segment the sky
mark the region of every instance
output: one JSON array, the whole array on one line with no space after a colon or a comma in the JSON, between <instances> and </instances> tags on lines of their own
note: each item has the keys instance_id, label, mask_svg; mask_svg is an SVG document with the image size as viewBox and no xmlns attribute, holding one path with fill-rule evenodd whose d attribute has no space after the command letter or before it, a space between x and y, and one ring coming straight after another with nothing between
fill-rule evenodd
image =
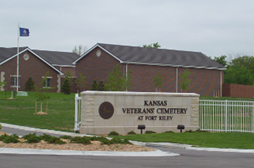
<instances>
[{"instance_id":1,"label":"sky","mask_svg":"<svg viewBox=\"0 0 254 168\"><path fill-rule=\"evenodd\" d=\"M19 37L19 46L27 46L33 49L72 52L75 46L81 45L89 49L97 43L102 43L133 46L140 46L158 42L163 49L168 49L201 52L206 55L211 57L225 55L249 55L254 56L254 0L124 0L20 0L0 0L0 47L18 47L18 25L23 28L28 28L30 32L30 37Z\"/></svg>"}]
</instances>

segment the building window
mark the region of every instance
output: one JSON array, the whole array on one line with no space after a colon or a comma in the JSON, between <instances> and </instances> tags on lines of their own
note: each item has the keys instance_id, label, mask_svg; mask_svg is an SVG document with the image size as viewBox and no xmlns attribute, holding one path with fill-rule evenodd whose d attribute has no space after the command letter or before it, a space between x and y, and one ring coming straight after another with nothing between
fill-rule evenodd
<instances>
[{"instance_id":1,"label":"building window","mask_svg":"<svg viewBox=\"0 0 254 168\"><path fill-rule=\"evenodd\" d=\"M51 87L51 78L47 78L44 82L43 86L49 88L47 87Z\"/></svg>"},{"instance_id":2,"label":"building window","mask_svg":"<svg viewBox=\"0 0 254 168\"><path fill-rule=\"evenodd\" d=\"M11 86L17 86L17 82L18 84L19 87L20 85L20 76L18 79L18 83L17 81L17 77L15 76L16 77L11 77Z\"/></svg>"}]
</instances>

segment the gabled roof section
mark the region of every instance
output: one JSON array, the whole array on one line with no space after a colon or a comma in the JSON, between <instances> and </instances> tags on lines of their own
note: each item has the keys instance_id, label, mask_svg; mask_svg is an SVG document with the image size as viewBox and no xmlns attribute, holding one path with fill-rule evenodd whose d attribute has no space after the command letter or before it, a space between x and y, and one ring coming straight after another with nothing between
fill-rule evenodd
<instances>
[{"instance_id":1,"label":"gabled roof section","mask_svg":"<svg viewBox=\"0 0 254 168\"><path fill-rule=\"evenodd\" d=\"M74 64L95 48L99 47L108 53L113 57L117 59L120 63L133 64L153 65L164 66L178 67L193 68L216 69L221 70L225 70L226 68L215 61L214 61L202 53L201 52L183 51L177 50L159 49L149 48L130 46L115 45L111 44L98 43L79 58L74 62Z\"/></svg>"},{"instance_id":2,"label":"gabled roof section","mask_svg":"<svg viewBox=\"0 0 254 168\"><path fill-rule=\"evenodd\" d=\"M17 47L9 48L0 47L0 65L9 60L13 58L14 57L16 57L17 51ZM21 53L25 52L28 48L29 47L20 47L19 49L19 53Z\"/></svg>"},{"instance_id":3,"label":"gabled roof section","mask_svg":"<svg viewBox=\"0 0 254 168\"><path fill-rule=\"evenodd\" d=\"M30 48L26 47L20 47L19 50L19 54L21 54L27 51L31 52L34 55L49 66L56 71L62 75L64 74L61 71L54 67L55 66L73 66L72 62L80 56L75 53L65 52L50 51L36 50L31 50ZM4 48L0 47L0 65L16 57L17 57L17 49L16 47L12 48Z\"/></svg>"},{"instance_id":4,"label":"gabled roof section","mask_svg":"<svg viewBox=\"0 0 254 168\"><path fill-rule=\"evenodd\" d=\"M97 47L98 47L103 50L110 55L116 59L121 63L122 63L122 60L121 60L116 56L111 53L99 45L99 43L93 46L93 47L88 50L77 59L72 63L75 64L81 59L84 57L94 49Z\"/></svg>"},{"instance_id":5,"label":"gabled roof section","mask_svg":"<svg viewBox=\"0 0 254 168\"><path fill-rule=\"evenodd\" d=\"M37 50L31 50L35 53L44 59L51 64L55 66L73 66L72 62L80 57L78 54L70 52L65 52L53 51Z\"/></svg>"}]
</instances>

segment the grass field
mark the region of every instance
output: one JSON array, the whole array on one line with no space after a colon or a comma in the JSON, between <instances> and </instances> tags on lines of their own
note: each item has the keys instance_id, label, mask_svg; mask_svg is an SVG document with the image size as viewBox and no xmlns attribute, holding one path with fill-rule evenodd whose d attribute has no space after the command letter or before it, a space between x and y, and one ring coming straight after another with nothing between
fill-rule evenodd
<instances>
[{"instance_id":1,"label":"grass field","mask_svg":"<svg viewBox=\"0 0 254 168\"><path fill-rule=\"evenodd\" d=\"M28 97L17 97L14 99L7 99L11 97L11 92L0 92L0 122L18 125L40 128L47 129L67 131L73 131L74 127L74 108L75 104L74 99L74 94L69 95L65 95L62 93L46 93L50 98L48 104L48 115L35 115L35 92L28 92ZM233 148L250 149L254 149L254 134L250 133L229 133L219 132L215 133L205 132L193 132L189 133L169 133L133 135L129 135L121 137L126 139L147 142L167 142L189 144L202 147L210 147ZM232 100L248 100L253 101L253 99L222 98L204 97L200 97L200 99ZM44 101L43 106L43 111L45 112L46 103Z\"/></svg>"},{"instance_id":2,"label":"grass field","mask_svg":"<svg viewBox=\"0 0 254 168\"><path fill-rule=\"evenodd\" d=\"M252 98L242 98L228 97L218 97L204 96L200 96L200 100L230 100L245 101L254 101L254 99Z\"/></svg>"},{"instance_id":3,"label":"grass field","mask_svg":"<svg viewBox=\"0 0 254 168\"><path fill-rule=\"evenodd\" d=\"M11 92L0 92L0 122L19 125L47 129L60 130L69 131L73 131L74 127L74 109L75 105L74 98L75 94L67 95L60 93L46 93L50 98L48 101L48 112L47 110L48 115L35 115L35 102L36 98L35 96L35 92L29 92L27 97L23 96L17 97L14 99L7 99L11 97ZM43 102L43 110L45 113L46 103L47 102ZM37 113L39 110L40 102L37 103L38 108Z\"/></svg>"},{"instance_id":4,"label":"grass field","mask_svg":"<svg viewBox=\"0 0 254 168\"><path fill-rule=\"evenodd\" d=\"M130 140L146 142L168 142L175 143L188 144L199 147L207 147L224 148L228 148L249 149L254 149L254 134L250 133L245 133L227 132L229 133L221 132L202 132L197 131L197 132L174 133L168 133L146 134L138 134L134 135L118 136L118 137Z\"/></svg>"}]
</instances>

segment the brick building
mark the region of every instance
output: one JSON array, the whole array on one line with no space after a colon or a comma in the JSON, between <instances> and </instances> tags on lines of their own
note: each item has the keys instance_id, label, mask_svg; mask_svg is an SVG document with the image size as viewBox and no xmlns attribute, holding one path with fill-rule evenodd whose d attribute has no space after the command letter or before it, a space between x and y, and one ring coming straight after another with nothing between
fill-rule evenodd
<instances>
[{"instance_id":1,"label":"brick building","mask_svg":"<svg viewBox=\"0 0 254 168\"><path fill-rule=\"evenodd\" d=\"M75 66L71 63L80 56L74 53L50 51L37 50L33 50L27 47L20 47L19 50L19 82L17 82L17 48L0 48L0 81L4 81L8 83L1 88L2 91L6 90L7 91L14 90L16 91L18 83L18 90L23 91L25 88L25 84L30 76L36 85L38 87L46 73L48 72L49 74L45 83L44 82L44 87L53 87L52 92L60 92L62 81L63 83L64 73L69 71L72 75L73 78L75 78ZM73 90L75 90L75 86L73 86Z\"/></svg>"},{"instance_id":2,"label":"brick building","mask_svg":"<svg viewBox=\"0 0 254 168\"><path fill-rule=\"evenodd\" d=\"M141 47L125 46L98 43L91 48L81 56L74 53L68 52L45 51L41 50L33 50L27 47L20 48L19 57L19 80L19 90L24 90L27 81L30 76L38 86L45 74L49 71L49 75L44 87L55 87L50 91L59 92L64 78L64 73L70 71L72 79L76 79L81 74L86 76L86 82L85 89L90 90L94 80L105 82L109 72L113 70L116 65L120 64L123 72L132 71L131 76L132 85L129 91L133 91L152 92L156 90L154 82L155 75L160 72L163 77L163 84L161 88L161 92L181 92L180 86L181 82L180 77L184 70L187 69L191 72L189 78L191 80L188 92L198 93L203 96L222 96L223 73L224 67L203 54L199 52L182 51L174 50L146 48ZM17 48L0 48L0 81L5 81L8 83L2 87L1 90L16 90L17 84ZM72 93L77 90L75 83L72 86Z\"/></svg>"},{"instance_id":3,"label":"brick building","mask_svg":"<svg viewBox=\"0 0 254 168\"><path fill-rule=\"evenodd\" d=\"M80 73L87 77L87 89L90 89L94 80L105 82L110 71L113 70L116 64L120 64L123 71L125 73L131 70L132 72L131 76L132 84L130 91L154 92L156 88L154 82L155 75L160 72L164 78L161 90L163 92L181 92L180 85L180 77L184 70L187 69L191 72L189 78L191 80L188 92L198 93L203 96L222 96L223 73L224 67L203 54L199 52L181 51L175 50L159 49L138 47L115 45L98 43L77 59L74 63L76 66L76 75Z\"/></svg>"}]
</instances>

